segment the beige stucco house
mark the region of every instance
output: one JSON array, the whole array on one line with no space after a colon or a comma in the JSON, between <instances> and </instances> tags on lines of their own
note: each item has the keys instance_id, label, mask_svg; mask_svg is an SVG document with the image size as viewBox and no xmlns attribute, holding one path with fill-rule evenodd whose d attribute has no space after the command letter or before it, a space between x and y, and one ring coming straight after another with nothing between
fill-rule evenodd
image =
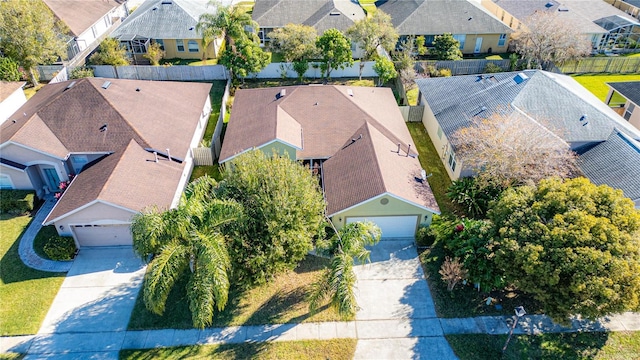
<instances>
[{"instance_id":1,"label":"beige stucco house","mask_svg":"<svg viewBox=\"0 0 640 360\"><path fill-rule=\"evenodd\" d=\"M209 97L210 84L163 82L94 78L89 78L46 85L0 127L0 174L7 189L34 189L41 198L58 191L61 183L68 185L45 221L45 225L54 225L60 235L73 236L78 246L99 246L132 245L132 238L129 228L132 216L148 207L169 208L176 206L190 175L193 165L191 149L198 144L206 127L211 108Z\"/></svg>"},{"instance_id":2,"label":"beige stucco house","mask_svg":"<svg viewBox=\"0 0 640 360\"><path fill-rule=\"evenodd\" d=\"M302 163L318 176L323 188L329 217L337 228L354 221L371 220L381 228L383 238L412 238L420 224L430 224L433 214L439 214L439 209L419 162L411 137L390 88L309 85L275 88L237 90L232 113L226 132L219 161L222 165L248 150L259 149L268 153L278 152Z\"/></svg>"},{"instance_id":3,"label":"beige stucco house","mask_svg":"<svg viewBox=\"0 0 640 360\"><path fill-rule=\"evenodd\" d=\"M631 81L627 82L614 82L606 84L611 88L606 98L605 103L611 106L618 106L618 109L625 120L635 127L640 130L640 81ZM616 104L613 103L614 94L618 94L624 98L624 103Z\"/></svg>"}]
</instances>

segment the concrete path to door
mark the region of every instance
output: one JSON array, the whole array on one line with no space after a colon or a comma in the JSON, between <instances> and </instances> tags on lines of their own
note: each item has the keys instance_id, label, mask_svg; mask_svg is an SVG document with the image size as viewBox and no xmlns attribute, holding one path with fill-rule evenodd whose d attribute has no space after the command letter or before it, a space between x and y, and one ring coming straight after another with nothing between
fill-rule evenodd
<instances>
[{"instance_id":1,"label":"concrete path to door","mask_svg":"<svg viewBox=\"0 0 640 360\"><path fill-rule=\"evenodd\" d=\"M358 341L354 359L457 359L444 336L443 329L436 314L434 304L418 256L414 241L410 240L384 240L371 248L371 263L355 267L357 279L357 298L360 309L356 316L356 328Z\"/></svg>"}]
</instances>

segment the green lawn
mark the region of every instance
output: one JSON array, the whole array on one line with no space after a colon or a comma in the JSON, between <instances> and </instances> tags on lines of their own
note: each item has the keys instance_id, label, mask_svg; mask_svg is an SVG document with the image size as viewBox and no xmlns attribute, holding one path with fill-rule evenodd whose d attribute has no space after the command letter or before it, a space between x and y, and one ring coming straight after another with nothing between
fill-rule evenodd
<instances>
[{"instance_id":1,"label":"green lawn","mask_svg":"<svg viewBox=\"0 0 640 360\"><path fill-rule=\"evenodd\" d=\"M0 336L13 335L35 334L39 328L56 294L64 279L64 273L52 273L37 271L25 266L20 259L18 253L19 238L31 220L31 216L18 216L0 215L0 269Z\"/></svg>"},{"instance_id":2,"label":"green lawn","mask_svg":"<svg viewBox=\"0 0 640 360\"><path fill-rule=\"evenodd\" d=\"M55 226L51 225L49 226L43 226L36 236L34 240L34 249L37 254L42 258L49 259L49 258L44 251L44 247L50 238L54 236L58 236Z\"/></svg>"},{"instance_id":3,"label":"green lawn","mask_svg":"<svg viewBox=\"0 0 640 360\"><path fill-rule=\"evenodd\" d=\"M216 80L211 82L213 86L210 91L210 97L212 109L208 124L202 139L206 139L210 140L213 136L220 112L220 108L222 104L222 95L223 97L226 81L222 80Z\"/></svg>"},{"instance_id":4,"label":"green lawn","mask_svg":"<svg viewBox=\"0 0 640 360\"><path fill-rule=\"evenodd\" d=\"M640 359L640 332L625 332L603 333L597 332L593 333L573 333L533 335L529 336L523 335L513 337L503 356L502 351L507 335L450 335L446 337L457 356L462 360L525 359L564 359L623 360Z\"/></svg>"},{"instance_id":5,"label":"green lawn","mask_svg":"<svg viewBox=\"0 0 640 360\"><path fill-rule=\"evenodd\" d=\"M309 255L295 270L279 275L271 283L242 292L236 289L231 291L229 295L229 302L225 310L215 315L212 326L217 327L248 325L328 321L337 321L341 319L332 308L323 307L318 313L313 315L309 314L307 297L310 284L315 281L320 272L328 265L329 260ZM147 311L144 305L141 291L137 301L129 325L129 330L173 328L187 329L192 327L191 317L186 299L185 282L184 278L172 291L167 302L166 311L162 317Z\"/></svg>"},{"instance_id":6,"label":"green lawn","mask_svg":"<svg viewBox=\"0 0 640 360\"><path fill-rule=\"evenodd\" d=\"M210 358L223 360L242 359L304 360L352 359L354 355L357 339L333 339L322 341L318 340L252 343L180 347L141 350L126 350L120 351L120 359L126 360L179 359L201 359Z\"/></svg>"},{"instance_id":7,"label":"green lawn","mask_svg":"<svg viewBox=\"0 0 640 360\"><path fill-rule=\"evenodd\" d=\"M359 3L363 9L364 9L368 16L377 10L375 3L378 0L359 0Z\"/></svg>"},{"instance_id":8,"label":"green lawn","mask_svg":"<svg viewBox=\"0 0 640 360\"><path fill-rule=\"evenodd\" d=\"M206 174L218 181L222 181L222 175L220 171L219 164L215 164L212 166L194 166L189 182L191 182L196 179L205 175Z\"/></svg>"},{"instance_id":9,"label":"green lawn","mask_svg":"<svg viewBox=\"0 0 640 360\"><path fill-rule=\"evenodd\" d=\"M605 84L608 82L635 81L640 81L640 74L619 74L615 75L605 74L584 74L582 75L572 75L573 78L592 93L597 96L600 100L605 101L609 90L609 87ZM615 96L612 100L612 104L620 103L624 103L624 98Z\"/></svg>"},{"instance_id":10,"label":"green lawn","mask_svg":"<svg viewBox=\"0 0 640 360\"><path fill-rule=\"evenodd\" d=\"M160 65L184 65L195 66L212 65L216 65L219 59L215 58L205 60L197 59L189 59L173 58L168 59L160 59Z\"/></svg>"}]
</instances>

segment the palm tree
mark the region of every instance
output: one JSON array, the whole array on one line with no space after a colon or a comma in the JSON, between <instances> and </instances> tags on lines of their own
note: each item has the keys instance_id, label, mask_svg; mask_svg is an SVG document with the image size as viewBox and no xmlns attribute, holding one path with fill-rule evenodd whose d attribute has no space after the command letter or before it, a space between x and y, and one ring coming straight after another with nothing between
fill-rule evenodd
<instances>
[{"instance_id":1,"label":"palm tree","mask_svg":"<svg viewBox=\"0 0 640 360\"><path fill-rule=\"evenodd\" d=\"M358 308L354 293L356 278L353 270L354 258L360 263L370 262L370 251L365 247L377 244L381 236L381 231L378 226L371 222L356 222L347 225L339 230L329 240L317 242L317 254L325 256L331 256L330 268L326 270L312 287L309 309L313 313L318 309L320 304L329 299L330 306L334 307L343 318L349 318L355 315Z\"/></svg>"},{"instance_id":2,"label":"palm tree","mask_svg":"<svg viewBox=\"0 0 640 360\"><path fill-rule=\"evenodd\" d=\"M177 208L162 212L153 209L134 216L132 227L134 251L144 260L148 262L148 268L144 278L143 295L146 308L159 315L163 315L168 296L178 280L186 274L189 278L186 291L194 327L203 328L211 324L215 309L219 311L223 310L227 302L230 283L229 279L230 261L224 236L220 233L219 227L237 220L242 216L242 207L234 201L217 199L213 190L217 183L212 178L205 176L189 184Z\"/></svg>"},{"instance_id":3,"label":"palm tree","mask_svg":"<svg viewBox=\"0 0 640 360\"><path fill-rule=\"evenodd\" d=\"M203 46L206 49L210 43L220 36L224 36L226 47L231 50L234 54L237 53L235 46L236 42L248 39L252 41L258 41L257 35L258 27L257 22L253 21L251 15L240 7L236 6L224 6L211 0L211 4L216 4L216 12L212 14L210 13L205 13L200 16L198 24L196 26L196 30L202 34Z\"/></svg>"}]
</instances>

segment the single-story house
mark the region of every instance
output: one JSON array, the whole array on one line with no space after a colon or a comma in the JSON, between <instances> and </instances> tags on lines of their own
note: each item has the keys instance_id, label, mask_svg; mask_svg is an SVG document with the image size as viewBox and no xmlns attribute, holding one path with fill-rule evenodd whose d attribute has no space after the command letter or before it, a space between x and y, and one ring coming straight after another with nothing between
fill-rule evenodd
<instances>
[{"instance_id":1,"label":"single-story house","mask_svg":"<svg viewBox=\"0 0 640 360\"><path fill-rule=\"evenodd\" d=\"M202 40L202 35L195 29L200 17L203 13L215 13L217 7L208 0L147 0L136 9L130 15L111 36L119 40L136 63L146 63L150 61L142 56L147 53L148 46L153 42L158 43L165 52L165 58L198 59L216 58L219 54L223 39L219 38L211 42L205 50ZM232 1L224 0L223 5L229 5Z\"/></svg>"},{"instance_id":2,"label":"single-story house","mask_svg":"<svg viewBox=\"0 0 640 360\"><path fill-rule=\"evenodd\" d=\"M632 125L639 129L640 129L640 81L630 81L628 82L618 82L606 83L610 88L609 92L605 101L605 103L611 106L617 105L621 111L620 115ZM624 98L625 102L620 104L613 104L612 100L615 94L618 94Z\"/></svg>"},{"instance_id":3,"label":"single-story house","mask_svg":"<svg viewBox=\"0 0 640 360\"><path fill-rule=\"evenodd\" d=\"M259 35L261 44L264 45L270 41L269 33L288 24L300 24L314 27L320 36L328 29L334 28L344 32L358 20L364 19L366 15L358 3L350 0L306 0L302 3L298 0L256 0L251 17L260 25ZM357 47L353 43L351 51L357 51Z\"/></svg>"},{"instance_id":4,"label":"single-story house","mask_svg":"<svg viewBox=\"0 0 640 360\"><path fill-rule=\"evenodd\" d=\"M597 51L607 51L617 48L627 48L636 42L640 40L640 23L630 15L600 0L481 0L483 6L515 30L519 29L527 18L537 12L544 12L553 13L560 17L563 21L575 27L591 41L593 49Z\"/></svg>"},{"instance_id":5,"label":"single-story house","mask_svg":"<svg viewBox=\"0 0 640 360\"><path fill-rule=\"evenodd\" d=\"M191 149L197 146L206 127L211 108L209 96L210 84L198 83L163 82L96 78L86 78L47 85L37 93L0 127L0 168L4 184L13 189L34 189L40 198L58 190L61 184L68 185L45 221L44 225L54 225L60 235L73 236L78 246L98 246L131 245L133 240L129 229L132 216L146 208L153 206L164 209L176 206L190 176L193 165Z\"/></svg>"},{"instance_id":6,"label":"single-story house","mask_svg":"<svg viewBox=\"0 0 640 360\"><path fill-rule=\"evenodd\" d=\"M12 82L0 81L0 125L4 122L19 108L27 101L23 88L26 83L24 82Z\"/></svg>"},{"instance_id":7,"label":"single-story house","mask_svg":"<svg viewBox=\"0 0 640 360\"><path fill-rule=\"evenodd\" d=\"M617 129L614 129L607 140L596 144L592 147L588 147L578 152L579 156L578 161L579 166L585 175L595 184L606 184L614 188L623 190L625 196L634 201L636 208L640 208L640 143Z\"/></svg>"},{"instance_id":8,"label":"single-story house","mask_svg":"<svg viewBox=\"0 0 640 360\"><path fill-rule=\"evenodd\" d=\"M424 36L426 47L432 47L435 36L450 32L460 43L460 49L463 54L496 53L506 52L512 30L497 17L472 0L380 0L375 3L378 8L391 16L393 24L400 36L400 42L408 36Z\"/></svg>"},{"instance_id":9,"label":"single-story house","mask_svg":"<svg viewBox=\"0 0 640 360\"><path fill-rule=\"evenodd\" d=\"M101 40L112 32L128 14L128 8L125 0L43 0L45 4L49 7L57 18L67 26L69 30L67 42L67 61L77 61L82 62L86 56L98 46Z\"/></svg>"},{"instance_id":10,"label":"single-story house","mask_svg":"<svg viewBox=\"0 0 640 360\"><path fill-rule=\"evenodd\" d=\"M473 119L486 118L497 112L507 115L523 116L556 134L575 152L580 153L596 145L609 141L614 129L631 139L640 140L640 131L632 126L614 111L569 76L538 70L527 70L520 72L515 72L422 79L415 80L420 90L419 103L425 106L422 121L452 180L472 175L472 171L456 157L456 146L449 141L457 130L470 126ZM617 183L611 181L612 187Z\"/></svg>"},{"instance_id":11,"label":"single-story house","mask_svg":"<svg viewBox=\"0 0 640 360\"><path fill-rule=\"evenodd\" d=\"M223 164L252 149L259 149L268 153L278 152L302 163L319 176L327 205L327 214L337 229L349 223L366 219L374 222L381 228L383 237L390 238L413 237L420 224L430 224L433 214L439 214L439 209L420 163L410 135L391 90L387 88L311 85L276 88L243 89L236 92L231 116L222 146L219 162Z\"/></svg>"}]
</instances>

